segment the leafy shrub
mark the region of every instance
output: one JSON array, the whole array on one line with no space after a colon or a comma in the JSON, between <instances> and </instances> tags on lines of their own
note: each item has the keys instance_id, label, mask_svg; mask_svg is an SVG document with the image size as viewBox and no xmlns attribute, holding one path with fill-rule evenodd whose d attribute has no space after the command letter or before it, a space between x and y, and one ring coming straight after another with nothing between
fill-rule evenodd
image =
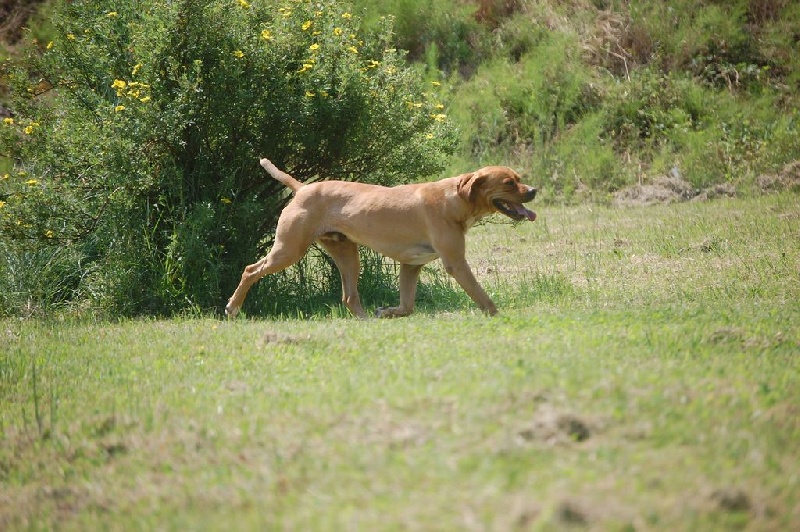
<instances>
[{"instance_id":1,"label":"leafy shrub","mask_svg":"<svg viewBox=\"0 0 800 532\"><path fill-rule=\"evenodd\" d=\"M77 260L78 281L70 286L70 298L89 298L114 313L166 313L188 308L218 308L237 283L244 264L254 261L289 194L257 166L258 156L267 156L302 180L330 178L365 180L386 185L404 182L439 171L442 154L452 150L454 137L438 102L423 86L392 43L392 27L386 20L373 32L365 35L347 5L329 0L250 3L245 0L185 0L167 3L145 0L139 2L77 1L62 5L53 20L58 35L41 56L32 55L20 66L5 66L16 96L12 104L17 116L0 125L1 152L13 154L15 168L0 184L0 222L5 245L68 248Z\"/></svg>"}]
</instances>

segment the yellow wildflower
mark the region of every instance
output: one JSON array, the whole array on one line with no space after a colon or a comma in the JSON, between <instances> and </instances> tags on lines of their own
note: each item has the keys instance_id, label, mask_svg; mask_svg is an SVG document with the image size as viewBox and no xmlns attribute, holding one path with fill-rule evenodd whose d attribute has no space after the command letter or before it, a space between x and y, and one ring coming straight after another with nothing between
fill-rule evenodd
<instances>
[{"instance_id":1,"label":"yellow wildflower","mask_svg":"<svg viewBox=\"0 0 800 532\"><path fill-rule=\"evenodd\" d=\"M350 47L346 48L353 53L358 53L358 49L354 46L350 46Z\"/></svg>"},{"instance_id":2,"label":"yellow wildflower","mask_svg":"<svg viewBox=\"0 0 800 532\"><path fill-rule=\"evenodd\" d=\"M10 125L8 126L14 125L14 119L10 117L8 117L3 119L3 123L6 125Z\"/></svg>"},{"instance_id":3,"label":"yellow wildflower","mask_svg":"<svg viewBox=\"0 0 800 532\"><path fill-rule=\"evenodd\" d=\"M238 2L241 7L246 9L251 7L251 5L245 0L238 0Z\"/></svg>"},{"instance_id":4,"label":"yellow wildflower","mask_svg":"<svg viewBox=\"0 0 800 532\"><path fill-rule=\"evenodd\" d=\"M376 60L372 59L374 60L370 60L367 65L368 68L375 68L380 65L380 62Z\"/></svg>"},{"instance_id":5,"label":"yellow wildflower","mask_svg":"<svg viewBox=\"0 0 800 532\"><path fill-rule=\"evenodd\" d=\"M317 51L320 47L320 45L316 43L314 44L312 44L309 48L310 51L313 52Z\"/></svg>"},{"instance_id":6,"label":"yellow wildflower","mask_svg":"<svg viewBox=\"0 0 800 532\"><path fill-rule=\"evenodd\" d=\"M127 108L123 105L117 105L114 109L115 112L120 112L125 110Z\"/></svg>"},{"instance_id":7,"label":"yellow wildflower","mask_svg":"<svg viewBox=\"0 0 800 532\"><path fill-rule=\"evenodd\" d=\"M46 232L45 230L44 236L49 239L52 239L55 235L55 233L51 230L47 230Z\"/></svg>"},{"instance_id":8,"label":"yellow wildflower","mask_svg":"<svg viewBox=\"0 0 800 532\"><path fill-rule=\"evenodd\" d=\"M66 35L66 38L69 40L75 40L75 35L71 33L70 33Z\"/></svg>"},{"instance_id":9,"label":"yellow wildflower","mask_svg":"<svg viewBox=\"0 0 800 532\"><path fill-rule=\"evenodd\" d=\"M0 201L0 209L2 209L6 204L6 202L1 200Z\"/></svg>"},{"instance_id":10,"label":"yellow wildflower","mask_svg":"<svg viewBox=\"0 0 800 532\"><path fill-rule=\"evenodd\" d=\"M32 123L25 127L23 131L26 135L31 135L39 125L37 122L32 122Z\"/></svg>"},{"instance_id":11,"label":"yellow wildflower","mask_svg":"<svg viewBox=\"0 0 800 532\"><path fill-rule=\"evenodd\" d=\"M2 175L2 179L8 179L10 178L10 174L6 173L7 174Z\"/></svg>"},{"instance_id":12,"label":"yellow wildflower","mask_svg":"<svg viewBox=\"0 0 800 532\"><path fill-rule=\"evenodd\" d=\"M137 74L143 65L141 63L137 63L133 68L131 74L133 76L137 75Z\"/></svg>"},{"instance_id":13,"label":"yellow wildflower","mask_svg":"<svg viewBox=\"0 0 800 532\"><path fill-rule=\"evenodd\" d=\"M303 31L307 31L313 24L313 22L309 20L306 20L302 25L302 29Z\"/></svg>"},{"instance_id":14,"label":"yellow wildflower","mask_svg":"<svg viewBox=\"0 0 800 532\"><path fill-rule=\"evenodd\" d=\"M442 121L446 118L446 115L444 114L438 113L440 114L435 114L431 115L434 120L437 121L441 122Z\"/></svg>"},{"instance_id":15,"label":"yellow wildflower","mask_svg":"<svg viewBox=\"0 0 800 532\"><path fill-rule=\"evenodd\" d=\"M442 84L441 83L437 81L433 81L430 83L434 86L438 87Z\"/></svg>"},{"instance_id":16,"label":"yellow wildflower","mask_svg":"<svg viewBox=\"0 0 800 532\"><path fill-rule=\"evenodd\" d=\"M304 73L313 68L313 63L303 63L302 68L297 71L300 73Z\"/></svg>"},{"instance_id":17,"label":"yellow wildflower","mask_svg":"<svg viewBox=\"0 0 800 532\"><path fill-rule=\"evenodd\" d=\"M150 96L146 96L140 99L141 104L142 103L147 103L151 101L151 97Z\"/></svg>"},{"instance_id":18,"label":"yellow wildflower","mask_svg":"<svg viewBox=\"0 0 800 532\"><path fill-rule=\"evenodd\" d=\"M115 11L111 11L106 14L107 17L112 18L119 16L117 15L119 14Z\"/></svg>"},{"instance_id":19,"label":"yellow wildflower","mask_svg":"<svg viewBox=\"0 0 800 532\"><path fill-rule=\"evenodd\" d=\"M52 49L54 45L53 41L49 41L46 46L47 51L48 50Z\"/></svg>"},{"instance_id":20,"label":"yellow wildflower","mask_svg":"<svg viewBox=\"0 0 800 532\"><path fill-rule=\"evenodd\" d=\"M24 183L30 186L34 186L38 184L39 183L38 180L34 179L30 179Z\"/></svg>"},{"instance_id":21,"label":"yellow wildflower","mask_svg":"<svg viewBox=\"0 0 800 532\"><path fill-rule=\"evenodd\" d=\"M243 58L246 55L240 50L235 50L233 53L234 56L239 59Z\"/></svg>"},{"instance_id":22,"label":"yellow wildflower","mask_svg":"<svg viewBox=\"0 0 800 532\"><path fill-rule=\"evenodd\" d=\"M352 18L352 14L348 12L346 12L342 14L342 18L346 19L350 19Z\"/></svg>"},{"instance_id":23,"label":"yellow wildflower","mask_svg":"<svg viewBox=\"0 0 800 532\"><path fill-rule=\"evenodd\" d=\"M341 36L343 32L344 31L340 28L339 27L335 27L333 31L334 35L339 36Z\"/></svg>"},{"instance_id":24,"label":"yellow wildflower","mask_svg":"<svg viewBox=\"0 0 800 532\"><path fill-rule=\"evenodd\" d=\"M429 140L432 140L434 137L434 135L429 133L430 134L427 134L425 138Z\"/></svg>"},{"instance_id":25,"label":"yellow wildflower","mask_svg":"<svg viewBox=\"0 0 800 532\"><path fill-rule=\"evenodd\" d=\"M307 98L311 98L315 96L315 94L313 91L307 90L306 89L305 95Z\"/></svg>"},{"instance_id":26,"label":"yellow wildflower","mask_svg":"<svg viewBox=\"0 0 800 532\"><path fill-rule=\"evenodd\" d=\"M231 198L223 197L219 200L224 204L231 204L232 202Z\"/></svg>"},{"instance_id":27,"label":"yellow wildflower","mask_svg":"<svg viewBox=\"0 0 800 532\"><path fill-rule=\"evenodd\" d=\"M125 89L127 86L127 82L123 80L117 79L115 79L111 86L113 88L119 90Z\"/></svg>"},{"instance_id":28,"label":"yellow wildflower","mask_svg":"<svg viewBox=\"0 0 800 532\"><path fill-rule=\"evenodd\" d=\"M261 32L261 37L265 40L270 41L268 40L272 40L272 35L270 31L266 29Z\"/></svg>"}]
</instances>

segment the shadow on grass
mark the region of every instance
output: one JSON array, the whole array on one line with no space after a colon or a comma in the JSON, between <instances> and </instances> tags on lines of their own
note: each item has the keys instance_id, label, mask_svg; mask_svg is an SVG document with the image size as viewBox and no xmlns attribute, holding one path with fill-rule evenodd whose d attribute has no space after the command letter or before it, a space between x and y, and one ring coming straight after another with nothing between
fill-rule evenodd
<instances>
[{"instance_id":1,"label":"shadow on grass","mask_svg":"<svg viewBox=\"0 0 800 532\"><path fill-rule=\"evenodd\" d=\"M312 247L307 256L299 263L291 268L264 278L252 290L245 304L245 311L252 317L318 318L345 317L351 315L341 302L341 284L338 271L329 257L318 248ZM484 281L484 287L500 308L521 308L543 302L554 304L573 299L576 295L576 289L562 273L532 272L509 280L497 278ZM379 307L399 304L399 264L368 249L361 249L361 275L359 279L359 290L363 305L368 313ZM422 271L416 297L416 312L427 313L462 311L476 307L458 283L439 267L427 265Z\"/></svg>"}]
</instances>

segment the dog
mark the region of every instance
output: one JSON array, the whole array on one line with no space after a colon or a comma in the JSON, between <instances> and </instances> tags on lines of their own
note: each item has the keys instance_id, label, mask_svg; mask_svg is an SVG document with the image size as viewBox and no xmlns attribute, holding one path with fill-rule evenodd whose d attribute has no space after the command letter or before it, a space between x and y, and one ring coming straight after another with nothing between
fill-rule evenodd
<instances>
[{"instance_id":1,"label":"dog","mask_svg":"<svg viewBox=\"0 0 800 532\"><path fill-rule=\"evenodd\" d=\"M418 278L423 265L440 257L448 274L452 276L484 313L494 316L498 309L476 279L465 258L465 235L468 229L483 217L498 212L516 221L536 219L536 214L522 205L534 199L537 190L522 183L518 174L506 166L490 166L468 173L434 182L387 187L354 182L326 181L304 184L277 168L269 159L261 159L260 164L272 177L292 190L294 197L279 216L273 248L265 257L245 268L238 286L224 308L229 317L236 316L251 286L266 275L282 270L298 262L315 241L329 253L340 272L344 304L355 317L366 318L357 287L360 270L358 246L364 245L400 263L399 284L400 306L380 308L374 314L383 318L407 316L413 312Z\"/></svg>"}]
</instances>

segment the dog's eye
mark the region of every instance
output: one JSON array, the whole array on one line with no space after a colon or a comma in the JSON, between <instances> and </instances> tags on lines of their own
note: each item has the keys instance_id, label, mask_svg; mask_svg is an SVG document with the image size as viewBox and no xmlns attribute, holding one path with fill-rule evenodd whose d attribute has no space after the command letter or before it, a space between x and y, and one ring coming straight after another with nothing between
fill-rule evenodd
<instances>
[{"instance_id":1,"label":"dog's eye","mask_svg":"<svg viewBox=\"0 0 800 532\"><path fill-rule=\"evenodd\" d=\"M515 186L515 184L513 180L509 178L508 178L503 181L503 182L505 186L511 187Z\"/></svg>"}]
</instances>

